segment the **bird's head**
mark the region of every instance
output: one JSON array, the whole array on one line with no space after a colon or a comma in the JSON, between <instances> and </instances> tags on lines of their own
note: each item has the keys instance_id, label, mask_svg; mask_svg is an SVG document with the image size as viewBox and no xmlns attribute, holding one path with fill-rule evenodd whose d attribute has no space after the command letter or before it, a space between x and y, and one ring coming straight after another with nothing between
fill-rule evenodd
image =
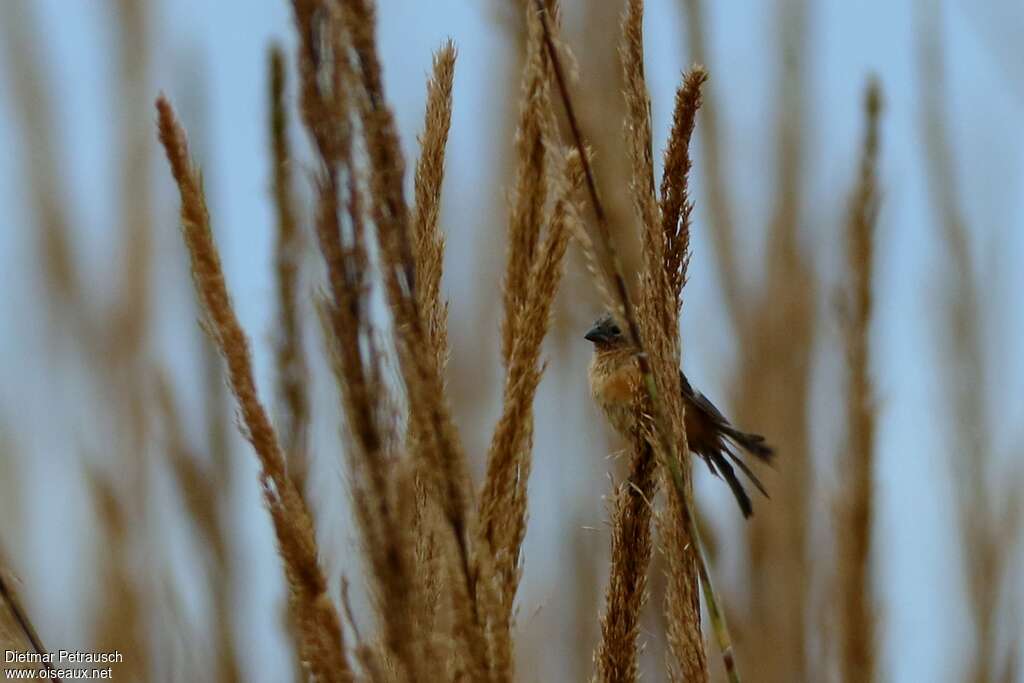
<instances>
[{"instance_id":1,"label":"bird's head","mask_svg":"<svg viewBox=\"0 0 1024 683\"><path fill-rule=\"evenodd\" d=\"M618 321L610 314L605 314L595 322L584 338L593 343L598 350L609 350L627 346L628 339Z\"/></svg>"}]
</instances>

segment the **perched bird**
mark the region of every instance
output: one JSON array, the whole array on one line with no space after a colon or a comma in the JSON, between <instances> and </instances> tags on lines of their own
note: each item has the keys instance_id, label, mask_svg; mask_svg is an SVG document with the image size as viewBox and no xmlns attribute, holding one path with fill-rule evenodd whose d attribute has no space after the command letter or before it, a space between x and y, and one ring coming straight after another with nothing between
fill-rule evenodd
<instances>
[{"instance_id":1,"label":"perched bird","mask_svg":"<svg viewBox=\"0 0 1024 683\"><path fill-rule=\"evenodd\" d=\"M774 453L761 435L743 432L733 427L727 418L701 393L693 388L680 369L680 375L684 405L684 423L689 449L704 459L712 473L723 478L731 489L744 516L749 517L752 513L751 501L733 469L733 462L767 498L767 492L756 476L734 451L732 446L739 446L761 461L770 462ZM611 314L599 318L584 338L593 343L595 351L589 370L589 380L594 397L614 427L627 438L631 435L636 417L636 400L641 390L641 376L635 349Z\"/></svg>"}]
</instances>

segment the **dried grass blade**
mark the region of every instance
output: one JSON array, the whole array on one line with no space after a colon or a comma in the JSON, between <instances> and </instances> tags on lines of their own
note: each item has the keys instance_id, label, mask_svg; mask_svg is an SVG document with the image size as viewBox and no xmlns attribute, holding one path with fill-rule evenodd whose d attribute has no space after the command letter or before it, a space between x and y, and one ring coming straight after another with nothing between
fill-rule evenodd
<instances>
[{"instance_id":1,"label":"dried grass blade","mask_svg":"<svg viewBox=\"0 0 1024 683\"><path fill-rule=\"evenodd\" d=\"M607 683L639 680L638 647L637 641L641 614L647 599L647 574L653 547L651 532L652 502L657 488L656 461L652 449L639 440L634 446L630 470L627 480L618 486L613 497L611 571L605 597L606 608L601 620L601 638L594 656L596 667L595 680Z\"/></svg>"},{"instance_id":2,"label":"dried grass blade","mask_svg":"<svg viewBox=\"0 0 1024 683\"><path fill-rule=\"evenodd\" d=\"M423 316L428 337L426 342L434 352L436 365L443 382L449 354L447 322L448 304L442 297L441 288L446 238L440 227L441 194L445 170L445 152L451 125L453 86L457 53L454 44L449 39L434 55L432 75L428 82L424 129L419 139L421 150L414 176L415 207L412 215L417 304ZM417 457L415 479L410 484L414 503L408 522L414 533L416 577L420 608L417 612L417 627L435 650L451 645L439 634L448 626L440 612L450 607L442 600L450 576L447 570L440 533L439 515L443 514L439 507L436 475L426 458ZM419 456L426 436L417 432L418 422L408 424L408 450ZM447 661L452 657L441 655Z\"/></svg>"},{"instance_id":3,"label":"dried grass blade","mask_svg":"<svg viewBox=\"0 0 1024 683\"><path fill-rule=\"evenodd\" d=\"M168 101L161 96L157 101L159 136L181 195L182 234L190 257L194 283L208 321L209 329L226 361L229 382L238 404L246 434L260 462L263 494L272 518L281 556L285 565L292 608L300 627L302 656L311 673L324 681L351 681L352 673L344 651L343 635L338 614L327 592L326 581L320 566L311 518L294 485L287 475L285 461L274 430L257 394L247 338L233 310L213 237L200 175L189 158L186 138Z\"/></svg>"},{"instance_id":4,"label":"dried grass blade","mask_svg":"<svg viewBox=\"0 0 1024 683\"><path fill-rule=\"evenodd\" d=\"M659 460L667 471L667 476L676 494L685 506L688 528L697 556L705 597L730 679L736 681L738 677L732 657L731 642L718 599L711 585L697 527L693 520L694 516L685 478L671 437L659 398L658 388L641 337L636 315L631 302L618 255L613 246L605 212L597 192L592 170L587 160L583 137L576 117L543 4L539 0L535 0L543 27L545 44L551 59L561 99L565 108L574 143L584 163L584 176L597 221L598 236L611 267L611 277L619 304L618 309L626 323L630 340L639 351L637 358L643 379L643 388L654 412L655 434L659 451Z\"/></svg>"},{"instance_id":5,"label":"dried grass blade","mask_svg":"<svg viewBox=\"0 0 1024 683\"><path fill-rule=\"evenodd\" d=\"M279 320L276 354L277 392L281 405L281 432L290 476L300 494L305 498L309 464L306 452L306 432L309 420L309 400L306 389L309 379L303 344L302 321L298 297L301 269L303 242L298 219L291 169L292 157L288 134L289 120L285 98L286 84L286 64L282 49L276 45L270 50L269 69L270 95L270 139L273 163L272 190L276 219L275 263Z\"/></svg>"},{"instance_id":6,"label":"dried grass blade","mask_svg":"<svg viewBox=\"0 0 1024 683\"><path fill-rule=\"evenodd\" d=\"M865 132L862 147L858 180L851 196L846 229L848 267L851 278L852 307L844 331L848 378L847 416L848 446L843 465L843 488L839 509L839 588L842 604L840 664L844 680L875 680L874 606L872 598L875 594L870 582L870 563L875 502L873 490L875 417L868 342L869 326L873 313L872 281L874 257L874 238L878 201L877 165L878 161L881 94L877 81L871 79L865 91Z\"/></svg>"},{"instance_id":7,"label":"dried grass blade","mask_svg":"<svg viewBox=\"0 0 1024 683\"><path fill-rule=\"evenodd\" d=\"M510 631L513 615L513 604L520 577L520 552L526 529L527 487L532 464L533 434L533 404L543 371L540 361L541 346L549 327L552 307L562 276L563 260L577 215L574 196L582 183L582 173L578 156L573 151L567 159L564 174L557 190L559 197L552 212L549 228L528 276L521 285L526 291L518 294L523 303L517 320L518 332L512 343L504 389L502 414L495 428L488 453L485 481L480 496L480 531L482 544L492 554L499 591L500 611L493 626L497 635L495 667L504 678L512 679L512 647Z\"/></svg>"},{"instance_id":8,"label":"dried grass blade","mask_svg":"<svg viewBox=\"0 0 1024 683\"><path fill-rule=\"evenodd\" d=\"M549 66L541 39L540 25L533 11L526 11L527 53L522 78L518 120L514 148L516 159L515 179L510 196L510 209L507 240L508 252L503 287L503 317L501 329L502 362L508 367L515 341L520 332L519 319L529 289L528 279L536 257L547 198L547 169L549 164L548 143L551 135L548 87Z\"/></svg>"},{"instance_id":9,"label":"dried grass blade","mask_svg":"<svg viewBox=\"0 0 1024 683\"><path fill-rule=\"evenodd\" d=\"M693 205L689 198L688 178L692 165L689 148L696 121L696 114L703 104L702 88L709 75L703 67L696 66L685 74L683 83L677 91L673 122L665 157L663 174L660 189L660 204L661 224L665 242L667 277L675 298L681 305L681 293L684 285L689 256L689 228Z\"/></svg>"},{"instance_id":10,"label":"dried grass blade","mask_svg":"<svg viewBox=\"0 0 1024 683\"><path fill-rule=\"evenodd\" d=\"M444 261L445 238L439 224L442 186L445 169L445 152L452 119L452 93L456 55L455 45L449 40L434 56L433 73L428 85L424 132L420 138L421 153L415 170L414 183L415 206L412 220L418 305L426 325L430 345L437 353L436 364L442 377L447 363L448 350L447 329L447 304L442 299L440 290Z\"/></svg>"},{"instance_id":11,"label":"dried grass blade","mask_svg":"<svg viewBox=\"0 0 1024 683\"><path fill-rule=\"evenodd\" d=\"M380 63L376 48L376 24L373 4L367 0L354 0L341 5L341 20L352 48L358 88L355 95L370 167L370 214L376 227L387 297L394 320L400 367L409 398L410 421L419 423L419 432L430 437L428 453L442 487L441 504L458 543L466 582L474 582L467 540L473 498L466 457L451 418L435 353L423 340L427 339L423 317L416 296L415 262L408 210L403 191L404 165L393 115L385 103Z\"/></svg>"}]
</instances>

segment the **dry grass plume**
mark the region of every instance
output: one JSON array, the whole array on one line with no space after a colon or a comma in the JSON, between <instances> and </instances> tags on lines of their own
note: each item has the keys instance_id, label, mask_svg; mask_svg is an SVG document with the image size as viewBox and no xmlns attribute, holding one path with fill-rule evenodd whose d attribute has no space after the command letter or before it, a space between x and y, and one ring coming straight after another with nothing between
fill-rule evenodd
<instances>
[{"instance_id":1,"label":"dry grass plume","mask_svg":"<svg viewBox=\"0 0 1024 683\"><path fill-rule=\"evenodd\" d=\"M875 407L873 385L870 374L869 326L873 312L874 234L878 210L878 179L879 121L882 104L878 82L870 81L865 92L865 128L857 183L851 197L847 227L848 268L851 279L851 305L844 336L847 356L848 380L847 414L848 444L843 467L843 491L839 511L839 592L842 597L841 660L844 681L875 680L875 591L870 577L875 503L874 471Z\"/></svg>"},{"instance_id":2,"label":"dry grass plume","mask_svg":"<svg viewBox=\"0 0 1024 683\"><path fill-rule=\"evenodd\" d=\"M189 157L186 138L168 101L161 96L157 101L159 134L181 197L182 234L189 254L195 286L203 305L209 331L225 359L230 385L239 407L245 432L260 462L264 499L272 518L281 556L286 568L291 606L300 630L301 655L310 672L322 681L344 681L353 679L343 648L343 638L338 614L327 592L326 581L319 563L311 518L294 484L287 476L286 465L275 431L257 395L247 338L233 310L211 230L210 219L199 173Z\"/></svg>"},{"instance_id":3,"label":"dry grass plume","mask_svg":"<svg viewBox=\"0 0 1024 683\"><path fill-rule=\"evenodd\" d=\"M389 72L374 0L290 0L296 49L268 48L263 130L270 220L246 235L272 243L272 287L261 305L273 312L267 402L257 392L253 348L229 295L195 151L167 97L158 97L156 139L146 104L161 49L150 2L119 0L109 14L111 79L97 101L111 115L85 153L60 141L94 119L79 90L47 79L68 57L23 2L3 7L1 55L16 146L11 180L25 187L9 214L29 218L19 238L36 255L11 288L36 287L37 299L11 305L41 318L13 324L9 349L26 352L26 373L8 384L18 437L17 454L0 437L0 499L5 534L0 555L0 649L45 653L44 643L68 650L121 651L113 678L239 681L268 655L295 680L380 683L431 681L507 683L520 679L739 681L740 670L759 681L879 680L900 643L884 636L902 602L878 600L889 570L878 522L903 515L874 480L887 466L878 433L890 414L877 371L892 337L878 303L897 304L881 269L896 231L881 229L881 85L869 82L858 171L850 187L829 195L815 166L832 157L809 147L836 138L815 133L809 3L780 4L774 60L757 55L778 78L765 92L774 117L734 115L729 69L687 68L674 94L650 91L664 71L645 62L644 0L565 5L564 29L582 51L579 64L562 38L564 10L556 0L502 3L515 56L506 66L467 64L450 39L439 44L430 67L416 156L404 151L386 86L409 85ZM1021 666L1018 571L1024 504L1012 458L1022 452L993 370L1017 366L987 357L1009 338L997 278L982 270L985 220L966 193L978 180L960 175L937 6L918 12L921 160L937 254L949 257L937 312L934 400L952 417L934 433L951 475L951 501L936 499L959 557L967 624L955 624L966 662L959 678L972 683L1016 680ZM693 236L719 284L698 324L737 349L732 377L703 366L693 379L727 382L720 406L738 426L764 433L780 454L778 471L765 473L772 501L741 529L695 499L678 371L691 335L680 328L694 225L694 170L699 171L703 227ZM588 407L540 399L543 380L566 401L583 401L581 325L598 301L622 320L640 372L634 429L620 461L601 465L604 442L576 423ZM830 342L819 261L829 223L842 224L848 284L841 348L847 385L835 404L813 404ZM182 328L173 279L185 280L184 265L162 258L161 202L153 190L161 143L180 197L180 225L202 327L179 341L160 332ZM265 549L248 546L253 497L268 511L287 599L252 606L245 563ZM487 96L510 101L506 134L488 129L493 102L465 117L455 69L489 77ZM688 0L678 6L693 64L709 63L709 4ZM89 206L75 206L67 179L95 147L107 180L86 185ZM5 563L29 550L22 569L35 569L27 605ZM838 458L812 452L839 417L847 423ZM462 154L481 131L505 141L473 151L472 167L454 166L451 139ZM96 231L99 195L112 202L113 229ZM727 569L728 621L710 570ZM589 480L612 468L605 510ZM352 558L331 556L332 540L353 534ZM181 107L199 120L191 141L203 139L201 96ZM255 660L266 623L285 632ZM571 534L557 560L541 556L562 531ZM592 275L593 288L573 268L573 241ZM53 548L85 552L73 565L52 560ZM661 104L672 115L667 141L659 136ZM333 484L343 491L346 516L326 494ZM72 522L75 537L37 540ZM844 215L831 222L835 196L846 198ZM729 364L716 348L699 365ZM494 228L471 233L447 218ZM53 577L79 594L54 595ZM833 473L842 488L836 496L823 484ZM243 439L232 438L232 405ZM44 666L4 661L4 670ZM326 380L330 400L313 402ZM257 459L236 462L238 447Z\"/></svg>"}]
</instances>

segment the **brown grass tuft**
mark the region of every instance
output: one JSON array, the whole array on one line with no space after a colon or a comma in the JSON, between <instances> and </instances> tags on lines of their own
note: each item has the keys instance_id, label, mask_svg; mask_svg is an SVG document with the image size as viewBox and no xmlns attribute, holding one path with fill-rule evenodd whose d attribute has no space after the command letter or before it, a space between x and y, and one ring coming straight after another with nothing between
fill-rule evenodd
<instances>
[{"instance_id":1,"label":"brown grass tuft","mask_svg":"<svg viewBox=\"0 0 1024 683\"><path fill-rule=\"evenodd\" d=\"M1002 455L994 445L989 361L986 357L985 333L989 319L990 276L977 270L959 166L947 115L952 97L948 89L941 13L923 4L917 8L917 43L921 89L920 125L923 142L921 146L928 192L934 215L936 235L944 243L951 261L945 289L944 319L934 335L942 342L944 397L954 425L948 450L956 503L955 508L968 601L967 605L974 628L974 647L965 679L977 683L994 680L1013 680L1022 670L1019 618L1008 613L1003 596L1014 565L1014 553L1019 557L1024 516L1020 491L1021 469L999 472L1001 457L1017 455L1014 450ZM998 638L1001 628L1007 628L1015 645L1001 647ZM992 481L1002 482L993 492Z\"/></svg>"},{"instance_id":2,"label":"brown grass tuft","mask_svg":"<svg viewBox=\"0 0 1024 683\"><path fill-rule=\"evenodd\" d=\"M495 668L506 678L512 678L512 644L510 630L513 617L513 603L520 577L520 552L526 529L527 486L532 464L533 436L533 403L543 371L540 361L541 345L548 331L553 303L563 273L563 261L573 225L578 219L574 197L583 181L578 156L571 152L565 162L564 176L556 183L557 200L547 221L547 233L533 260L521 265L528 269L520 281L523 288L522 304L510 333L510 352L504 386L502 412L493 434L487 458L487 470L480 498L480 533L483 546L492 554L499 592L500 612L496 617L497 641Z\"/></svg>"},{"instance_id":3,"label":"brown grass tuft","mask_svg":"<svg viewBox=\"0 0 1024 683\"><path fill-rule=\"evenodd\" d=\"M730 321L740 358L732 385L730 415L746 428L771 434L785 471L766 482L773 497L772 514L752 517L744 529L748 554L749 603L737 609L737 647L740 660L757 663L759 679L772 683L821 677L807 670L807 603L811 582L806 547L811 505L808 387L816 328L817 279L810 258L800 245L798 235L803 210L806 89L804 78L806 35L806 3L788 3L779 12L778 82L775 88L779 105L775 128L766 138L776 152L771 195L775 210L767 220L763 280L747 293L740 265L743 255L738 245L734 212L739 200L728 182L724 125L713 91L706 95L700 130L709 227L725 302L721 313ZM702 0L689 0L686 5L688 34L694 60L707 63Z\"/></svg>"},{"instance_id":4,"label":"brown grass tuft","mask_svg":"<svg viewBox=\"0 0 1024 683\"><path fill-rule=\"evenodd\" d=\"M541 40L539 24L535 12L528 8L526 12L527 38L527 53L520 92L519 115L515 137L516 166L514 183L510 196L510 207L506 271L503 285L502 360L508 366L519 325L518 320L529 286L527 279L538 247L547 196L547 170L549 162L548 146L552 137L550 104L548 90L549 66Z\"/></svg>"},{"instance_id":5,"label":"brown grass tuft","mask_svg":"<svg viewBox=\"0 0 1024 683\"><path fill-rule=\"evenodd\" d=\"M404 164L392 113L384 101L380 65L375 42L375 11L368 0L357 0L341 6L341 20L354 56L355 107L360 119L364 145L369 159L369 213L376 229L386 294L394 323L400 369L409 399L409 419L415 430L429 438L422 449L440 484L442 509L457 541L467 582L473 581L466 535L470 525L468 517L473 499L465 454L452 421L435 352L427 343L424 320L417 302L412 232L403 190Z\"/></svg>"},{"instance_id":6,"label":"brown grass tuft","mask_svg":"<svg viewBox=\"0 0 1024 683\"><path fill-rule=\"evenodd\" d=\"M304 41L300 48L304 119L322 163L318 190L317 235L328 273L329 297L322 310L346 419L348 461L356 512L375 593L382 634L378 655L399 680L428 680L447 668L466 667L477 680L488 670L482 625L475 603L475 576L467 540L470 493L464 458L445 403L441 373L443 321L439 298L439 276L443 254L434 211L423 203L421 240L411 238L412 225L402 192L402 163L391 113L384 104L374 43L373 12L364 2L306 16L301 2L296 4L296 18ZM416 476L411 476L400 456L397 410L384 381L382 347L368 316L368 295L371 288L367 214L375 228L384 288L393 319L400 374L407 393L407 421ZM440 55L437 88L431 91L437 117L429 133L437 143L420 179L428 204L439 185L444 132L450 75L443 71L452 62ZM450 644L426 628L451 622L451 639L464 644L465 661L439 655L437 649ZM358 118L369 165L369 192L364 191L356 165L354 118ZM436 268L436 282L420 295L416 285L416 264ZM442 577L452 577L450 604L439 604L435 589ZM421 536L443 531L443 537L414 552L413 526ZM438 335L429 335L420 305L429 305ZM435 506L445 524L434 525ZM454 549L454 563L441 556ZM312 28L302 24L320 17ZM408 503L420 499L419 509Z\"/></svg>"},{"instance_id":7,"label":"brown grass tuft","mask_svg":"<svg viewBox=\"0 0 1024 683\"><path fill-rule=\"evenodd\" d=\"M707 680L708 672L701 627L696 539L691 537L692 491L687 442L682 420L684 408L681 398L679 317L689 238L689 220L679 221L687 193L687 175L663 178L665 190L678 196L679 213L662 215L655 195L650 126L650 103L643 69L643 0L629 0L623 22L623 46L621 50L626 87L627 119L633 163L632 187L635 212L640 223L643 254L638 322L644 338L651 368L649 375L656 388L658 407L647 403L642 409L647 416L660 411L662 418L654 428L663 434L647 434L650 443L666 438L671 446L660 457L676 460L675 471L662 467L668 508L659 525L669 567L665 603L668 643L675 664L669 672L687 681ZM676 160L685 155L700 99L700 88L707 75L698 69L683 79L669 149L672 156L667 171L678 172L682 163Z\"/></svg>"},{"instance_id":8,"label":"brown grass tuft","mask_svg":"<svg viewBox=\"0 0 1024 683\"><path fill-rule=\"evenodd\" d=\"M699 550L699 537L692 510L688 457L680 460L679 453L687 453L678 368L679 364L678 299L666 284L666 272L681 270L685 254L677 252L681 262L675 266L666 261L665 239L654 194L653 166L650 162L649 103L643 76L642 1L630 0L623 23L623 67L626 78L627 119L634 173L632 184L634 204L641 223L641 239L644 249L644 267L641 277L644 295L638 310L633 307L618 256L611 241L608 223L585 152L583 137L572 104L547 17L538 1L546 45L575 144L584 164L584 175L598 226L598 233L610 270L617 303L616 309L626 323L629 338L638 351L636 359L643 379L644 397L640 407L644 433L663 467L662 473L668 484L671 515L668 525L678 533L670 533L674 590L669 618L670 643L676 660L685 674L707 678L707 669L700 629L700 615L697 587L698 565L703 569L701 576L728 672L735 678L728 633Z\"/></svg>"},{"instance_id":9,"label":"brown grass tuft","mask_svg":"<svg viewBox=\"0 0 1024 683\"><path fill-rule=\"evenodd\" d=\"M550 127L550 104L547 93L547 66L535 13L527 8L527 56L523 70L519 117L515 137L516 167L509 215L508 248L503 286L503 318L501 328L502 361L506 368L502 414L493 434L487 460L487 471L480 499L480 533L493 555L502 590L508 592L502 608L509 607L515 591L520 524L512 521L524 513L526 486L530 467L529 452L532 447L532 397L539 380L537 332L523 318L546 310L550 303L538 299L553 296L561 270L553 263L554 288L540 292L540 283L533 279L542 263L564 247L566 195L559 198L562 215L557 224L551 224L545 250L540 252L540 240L545 221L550 220L544 213L552 131ZM540 321L540 339L544 336L547 324L546 313Z\"/></svg>"},{"instance_id":10,"label":"brown grass tuft","mask_svg":"<svg viewBox=\"0 0 1024 683\"><path fill-rule=\"evenodd\" d=\"M413 230L417 304L425 321L430 346L437 351L436 365L442 377L447 363L448 348L447 329L447 304L442 299L440 290L444 261L445 239L439 225L445 150L451 125L454 72L457 51L449 39L434 56L433 74L428 84L424 131L420 139L421 153L415 170L414 183L415 205L412 218Z\"/></svg>"},{"instance_id":11,"label":"brown grass tuft","mask_svg":"<svg viewBox=\"0 0 1024 683\"><path fill-rule=\"evenodd\" d=\"M280 427L289 475L300 494L305 498L309 465L306 450L306 432L309 421L309 400L306 388L309 380L304 351L299 296L303 243L295 201L291 168L293 163L288 135L289 120L285 97L287 83L285 57L280 46L273 46L269 56L270 112L269 130L273 164L272 192L276 216L277 237L275 248L275 264L280 328L277 332L276 365L278 398L282 407Z\"/></svg>"},{"instance_id":12,"label":"brown grass tuft","mask_svg":"<svg viewBox=\"0 0 1024 683\"><path fill-rule=\"evenodd\" d=\"M170 264L153 260L160 204L152 193L154 142L146 102L159 31L145 0L117 0L106 18L115 77L100 97L115 117L93 132L61 79L67 55L32 21L31 2L4 5L0 70L9 76L14 180L25 185L7 213L33 218L9 236L39 256L13 284L36 297L11 305L30 314L4 340L28 382L7 387L16 424L30 446L9 458L0 432L0 513L6 534L38 567L53 545L28 536L72 524L75 545L102 546L102 552L70 573L50 563L32 592L85 619L57 629L74 642L48 644L125 653L114 677L240 680L244 639L234 595L235 495L231 405L253 449L288 588L288 604L254 605L286 630L300 680L508 682L571 668L576 680L739 680L721 604L711 585L707 557L730 564L745 601L730 604L740 657L760 681L880 679L885 611L877 604L878 492L871 475L878 465L875 351L867 338L875 323L874 262L888 244L878 227L880 98L869 88L859 175L842 191L850 284L843 333L849 383L844 411L850 428L837 460L841 493L827 501L813 444L826 437L835 402L809 405L825 308L818 305L818 253L834 235L819 232L833 206L808 175L816 160L810 65L807 1L779 5L776 58L757 65L779 75L765 104L776 113L752 139L720 117L700 66L683 75L659 179L644 59L644 1L592 2L570 16L583 40L581 70L595 87L578 87L575 59L559 38L558 0L504 3L504 16L515 12L517 89L507 67L482 68L517 106L516 140L483 149L471 204L488 204L507 173L507 229L472 238L487 249L474 270L476 326L500 328L501 406L489 445L469 451L454 427L448 384L458 393L475 444L486 407L489 342L466 338L450 375L442 196L453 109L456 50L449 40L435 54L416 168L410 179L384 83L373 0L294 0L298 111L313 145L307 161L289 138L292 100L281 49L269 52L266 134L275 242L271 403L259 403L249 347L224 283L199 171L169 104L159 101L160 135L181 195L183 232L205 329L192 382L168 378L160 354L191 350L162 332L177 319ZM933 247L947 260L933 334L940 389L927 398L949 410L946 424L919 412L950 472L925 472L930 483L953 483L940 505L958 565L967 624L954 624L959 646L937 656L962 662L964 681L1016 681L1022 666L1019 572L1024 497L1017 460L1023 453L998 382L1012 364L1004 297L1015 260L1005 248L992 263L984 249L1010 245L1009 228L986 237L983 218L993 202L972 205L972 166L960 164L950 111L940 11L921 2L912 27L920 41L920 167L932 204ZM596 297L576 290L561 298L567 316L552 316L570 234L576 235L607 309L619 313L638 348L635 429L608 495L611 567L605 568L604 534L576 535L555 571L570 578L539 605L517 602L518 588L537 557L524 564L531 472L541 378L579 379L580 324ZM736 535L696 517L679 387L680 313L687 274L692 210L690 146L704 95L700 132L708 218L725 332L738 353L726 412L744 427L770 434L783 466L766 476L773 502ZM337 393L341 460L370 614L353 614L345 578L335 607L318 553L306 487L313 380L305 328L309 311L317 311ZM9 573L0 547L0 649L44 651ZM80 152L59 142L99 138L115 181L104 191L67 186ZM583 525L594 515L594 495L571 481L558 498L568 513L534 520L548 532ZM690 59L703 63L713 32L703 25L702 0L685 0ZM307 305L305 221L309 220L323 263L323 292ZM705 623L718 640L726 669L708 663L702 640ZM589 234L574 197L586 185L596 219ZM499 311L486 289L505 244ZM116 223L97 233L88 217L111 213ZM569 654L548 652L553 625ZM86 189L90 207L74 206L72 189ZM554 330L556 359L545 359L545 337ZM189 650L185 660L166 656L168 645ZM472 481L470 463L485 467L481 481ZM171 482L181 499L158 495ZM5 661L2 669L44 669ZM748 172L770 158L770 173Z\"/></svg>"},{"instance_id":13,"label":"brown grass tuft","mask_svg":"<svg viewBox=\"0 0 1024 683\"><path fill-rule=\"evenodd\" d=\"M872 381L870 377L869 326L873 313L872 278L874 270L874 234L878 210L878 181L879 121L881 109L881 92L878 83L873 80L868 83L865 93L865 129L857 184L851 196L847 225L847 254L851 284L852 304L844 335L847 357L848 379L847 416L848 443L842 478L843 494L839 510L839 588L842 604L840 661L845 681L875 680L875 592L869 578L875 503L873 482L874 464L875 412Z\"/></svg>"},{"instance_id":14,"label":"brown grass tuft","mask_svg":"<svg viewBox=\"0 0 1024 683\"><path fill-rule=\"evenodd\" d=\"M653 223L657 220L654 198L654 178L653 145L651 126L651 102L645 79L643 28L644 0L628 0L621 24L622 36L619 51L623 74L626 115L624 123L632 165L631 185L634 207L644 224Z\"/></svg>"},{"instance_id":15,"label":"brown grass tuft","mask_svg":"<svg viewBox=\"0 0 1024 683\"><path fill-rule=\"evenodd\" d=\"M652 554L651 520L653 511L653 498L657 487L656 462L651 448L638 436L638 443L634 445L628 478L616 488L611 500L612 512L611 572L605 596L606 608L601 620L601 638L594 656L596 670L595 681L639 681L638 640L641 613L647 601L647 573Z\"/></svg>"},{"instance_id":16,"label":"brown grass tuft","mask_svg":"<svg viewBox=\"0 0 1024 683\"><path fill-rule=\"evenodd\" d=\"M181 195L182 233L189 254L196 290L202 302L210 331L226 361L229 382L238 404L246 436L252 445L260 462L263 494L273 522L281 556L284 562L293 612L300 629L301 656L310 673L325 681L344 681L353 679L343 648L343 637L337 612L327 593L326 582L317 557L317 548L310 516L292 481L287 477L285 461L272 425L257 396L247 338L236 317L226 288L218 254L213 238L200 177L189 158L186 139L169 102L162 95L157 101L159 136Z\"/></svg>"},{"instance_id":17,"label":"brown grass tuft","mask_svg":"<svg viewBox=\"0 0 1024 683\"><path fill-rule=\"evenodd\" d=\"M688 179L692 164L689 148L696 121L696 114L703 104L702 89L709 76L702 66L696 66L684 75L683 83L677 91L672 126L665 155L659 205L665 245L666 277L676 300L681 303L681 294L685 281L689 255L689 230L693 205L689 198Z\"/></svg>"},{"instance_id":18,"label":"brown grass tuft","mask_svg":"<svg viewBox=\"0 0 1024 683\"><path fill-rule=\"evenodd\" d=\"M445 375L449 351L447 324L448 304L441 296L441 285L444 262L445 240L440 224L441 193L444 177L445 151L451 124L454 74L457 51L450 39L434 55L432 76L428 83L424 130L419 139L421 150L414 176L413 244L417 305L422 313L428 337L426 342L433 351L442 384L446 387ZM435 478L424 458L419 458L411 485L415 490L415 504L408 521L415 536L416 579L420 605L416 626L422 637L431 641L428 647L438 653L451 646L451 641L440 634L449 630L450 606L443 599L450 571L443 556L441 536L444 532ZM411 453L417 453L424 436L416 432L417 424L409 424L407 446ZM452 655L439 655L450 660Z\"/></svg>"}]
</instances>

